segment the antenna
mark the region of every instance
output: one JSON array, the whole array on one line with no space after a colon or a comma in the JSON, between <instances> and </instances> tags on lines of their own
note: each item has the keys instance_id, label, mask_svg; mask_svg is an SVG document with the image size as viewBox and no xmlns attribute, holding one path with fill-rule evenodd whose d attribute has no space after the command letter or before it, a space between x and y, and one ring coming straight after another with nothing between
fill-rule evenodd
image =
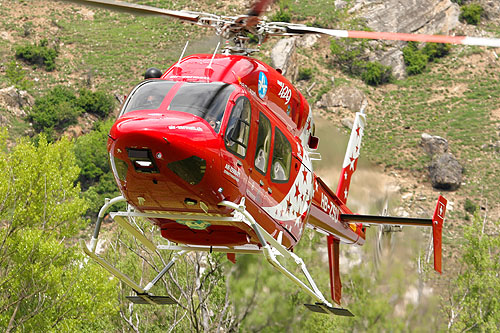
<instances>
[{"instance_id":1,"label":"antenna","mask_svg":"<svg viewBox=\"0 0 500 333\"><path fill-rule=\"evenodd\" d=\"M189 43L189 40L188 40L185 45L183 50L179 58L178 63L180 62L184 55L186 50Z\"/></svg>"},{"instance_id":2,"label":"antenna","mask_svg":"<svg viewBox=\"0 0 500 333\"><path fill-rule=\"evenodd\" d=\"M212 63L218 50L220 45L220 41L219 41L215 49L209 64L205 69L205 77L206 75L208 79L211 75L212 75L214 71L212 67Z\"/></svg>"},{"instance_id":3,"label":"antenna","mask_svg":"<svg viewBox=\"0 0 500 333\"><path fill-rule=\"evenodd\" d=\"M189 43L189 40L188 40L185 45L183 50L180 56L178 61L174 67L173 75L180 75L182 70L182 68L180 66L180 62L184 55L186 50Z\"/></svg>"}]
</instances>

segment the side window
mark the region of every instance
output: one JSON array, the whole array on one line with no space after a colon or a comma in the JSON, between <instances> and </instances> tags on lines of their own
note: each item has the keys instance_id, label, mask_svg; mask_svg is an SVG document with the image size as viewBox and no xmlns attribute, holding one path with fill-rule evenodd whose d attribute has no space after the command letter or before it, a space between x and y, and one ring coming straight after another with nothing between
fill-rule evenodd
<instances>
[{"instance_id":1,"label":"side window","mask_svg":"<svg viewBox=\"0 0 500 333\"><path fill-rule=\"evenodd\" d=\"M237 100L232 110L228 123L225 135L225 144L227 149L237 155L244 158L246 154L248 142L250 126L251 109L249 100L245 97L239 97Z\"/></svg>"},{"instance_id":2,"label":"side window","mask_svg":"<svg viewBox=\"0 0 500 333\"><path fill-rule=\"evenodd\" d=\"M272 161L271 179L276 182L284 182L288 181L290 173L291 162L292 156L292 149L290 143L284 135L280 130L276 128L275 133L274 147Z\"/></svg>"},{"instance_id":3,"label":"side window","mask_svg":"<svg viewBox=\"0 0 500 333\"><path fill-rule=\"evenodd\" d=\"M259 119L259 125L257 142L256 147L255 166L261 173L265 174L267 170L268 163L271 144L271 125L269 119L260 112Z\"/></svg>"}]
</instances>

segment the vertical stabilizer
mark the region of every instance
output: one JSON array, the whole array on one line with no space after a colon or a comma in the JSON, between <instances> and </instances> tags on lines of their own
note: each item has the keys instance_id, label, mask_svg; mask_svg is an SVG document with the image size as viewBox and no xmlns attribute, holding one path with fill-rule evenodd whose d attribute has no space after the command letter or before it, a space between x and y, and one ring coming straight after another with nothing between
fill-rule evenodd
<instances>
[{"instance_id":1,"label":"vertical stabilizer","mask_svg":"<svg viewBox=\"0 0 500 333\"><path fill-rule=\"evenodd\" d=\"M434 255L434 268L437 272L442 273L442 233L443 223L446 211L447 201L443 196L439 196L435 211L432 220L433 237Z\"/></svg>"},{"instance_id":2,"label":"vertical stabilizer","mask_svg":"<svg viewBox=\"0 0 500 333\"><path fill-rule=\"evenodd\" d=\"M366 122L366 118L363 109L361 112L357 112L356 115L351 133L346 152L338 185L336 195L346 204L352 175L356 169L361 146L361 142Z\"/></svg>"}]
</instances>

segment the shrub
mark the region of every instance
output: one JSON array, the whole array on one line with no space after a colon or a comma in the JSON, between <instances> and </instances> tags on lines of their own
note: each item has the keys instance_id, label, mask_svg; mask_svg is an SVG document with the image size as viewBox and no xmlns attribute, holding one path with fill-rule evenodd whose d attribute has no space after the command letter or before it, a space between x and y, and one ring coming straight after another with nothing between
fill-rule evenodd
<instances>
[{"instance_id":1,"label":"shrub","mask_svg":"<svg viewBox=\"0 0 500 333\"><path fill-rule=\"evenodd\" d=\"M113 110L115 103L113 97L103 91L99 91L93 92L91 90L83 88L79 92L79 97L77 101L77 105L81 108L87 112L94 114L101 118L107 117Z\"/></svg>"},{"instance_id":2,"label":"shrub","mask_svg":"<svg viewBox=\"0 0 500 333\"><path fill-rule=\"evenodd\" d=\"M114 100L112 96L102 91L93 92L87 89L81 89L79 98L71 89L64 86L56 86L44 96L37 99L27 119L33 123L33 128L38 132L45 132L54 138L54 131L61 131L65 129L69 126L77 123L78 117L84 112L88 112L96 115L102 118L106 117L113 110L114 104Z\"/></svg>"},{"instance_id":3,"label":"shrub","mask_svg":"<svg viewBox=\"0 0 500 333\"><path fill-rule=\"evenodd\" d=\"M378 62L372 62L368 61L368 57L365 51L367 49L368 45L366 41L348 40L332 40L331 42L330 49L335 58L335 62L344 72L361 78L366 83L374 86L390 82L393 80L391 67L382 65Z\"/></svg>"},{"instance_id":4,"label":"shrub","mask_svg":"<svg viewBox=\"0 0 500 333\"><path fill-rule=\"evenodd\" d=\"M56 86L46 94L46 95L35 100L35 103L28 116L28 120L33 123L33 128L38 132L46 132L51 133L55 130L62 130L71 125L76 123L78 116L84 111L79 107L77 105L77 98L71 89L63 86Z\"/></svg>"},{"instance_id":5,"label":"shrub","mask_svg":"<svg viewBox=\"0 0 500 333\"><path fill-rule=\"evenodd\" d=\"M356 76L360 76L366 62L368 58L365 54L364 50L365 50L367 46L366 41L352 40L332 40L331 42L330 49L333 55L334 55L335 61L340 67L343 71Z\"/></svg>"},{"instance_id":6,"label":"shrub","mask_svg":"<svg viewBox=\"0 0 500 333\"><path fill-rule=\"evenodd\" d=\"M429 62L433 61L438 58L441 58L449 54L449 53L451 49L451 45L450 44L438 43L427 43L422 50L422 52L428 56L428 60Z\"/></svg>"},{"instance_id":7,"label":"shrub","mask_svg":"<svg viewBox=\"0 0 500 333\"><path fill-rule=\"evenodd\" d=\"M376 86L393 81L392 72L392 68L389 66L385 66L378 62L367 62L364 69L361 74L361 77L364 82L370 85Z\"/></svg>"},{"instance_id":8,"label":"shrub","mask_svg":"<svg viewBox=\"0 0 500 333\"><path fill-rule=\"evenodd\" d=\"M477 208L477 206L473 201L468 198L466 198L464 205L464 207L465 211L471 214L474 214Z\"/></svg>"},{"instance_id":9,"label":"shrub","mask_svg":"<svg viewBox=\"0 0 500 333\"><path fill-rule=\"evenodd\" d=\"M310 80L312 76L312 69L310 68L300 68L298 74L298 80Z\"/></svg>"},{"instance_id":10,"label":"shrub","mask_svg":"<svg viewBox=\"0 0 500 333\"><path fill-rule=\"evenodd\" d=\"M449 52L451 48L450 44L434 43L428 43L422 48L418 48L418 43L414 42L409 42L407 46L403 50L403 55L406 67L406 70L409 75L414 75L422 73L425 69L428 62L431 62L438 58L446 56Z\"/></svg>"},{"instance_id":11,"label":"shrub","mask_svg":"<svg viewBox=\"0 0 500 333\"><path fill-rule=\"evenodd\" d=\"M23 60L28 63L36 65L41 67L44 66L47 71L51 71L55 69L55 60L57 56L57 50L48 47L48 43L46 39L41 40L39 44L36 44L20 46L16 48L16 57Z\"/></svg>"},{"instance_id":12,"label":"shrub","mask_svg":"<svg viewBox=\"0 0 500 333\"><path fill-rule=\"evenodd\" d=\"M108 154L106 145L108 138L108 134L114 122L112 119L105 122L99 122L95 124L93 131L77 138L74 146L74 150L77 164L80 168L79 180L82 188L83 196L89 203L89 209L86 214L96 216L106 197L111 198L120 195L114 179L108 160Z\"/></svg>"},{"instance_id":13,"label":"shrub","mask_svg":"<svg viewBox=\"0 0 500 333\"><path fill-rule=\"evenodd\" d=\"M287 23L291 22L291 17L290 13L281 9L278 12L272 16L270 20L273 22L287 22Z\"/></svg>"},{"instance_id":14,"label":"shrub","mask_svg":"<svg viewBox=\"0 0 500 333\"><path fill-rule=\"evenodd\" d=\"M481 16L483 13L484 9L478 4L472 3L472 4L461 6L460 20L463 22L474 25L478 25L480 22Z\"/></svg>"},{"instance_id":15,"label":"shrub","mask_svg":"<svg viewBox=\"0 0 500 333\"><path fill-rule=\"evenodd\" d=\"M26 73L20 65L14 60L7 64L6 69L6 76L11 84L13 85L18 89L23 90L27 90L33 86L33 82L26 79Z\"/></svg>"},{"instance_id":16,"label":"shrub","mask_svg":"<svg viewBox=\"0 0 500 333\"><path fill-rule=\"evenodd\" d=\"M409 42L407 46L403 50L403 56L406 67L406 70L409 75L414 75L422 73L426 67L429 60L429 57L425 53L418 49L417 43L413 42Z\"/></svg>"}]
</instances>

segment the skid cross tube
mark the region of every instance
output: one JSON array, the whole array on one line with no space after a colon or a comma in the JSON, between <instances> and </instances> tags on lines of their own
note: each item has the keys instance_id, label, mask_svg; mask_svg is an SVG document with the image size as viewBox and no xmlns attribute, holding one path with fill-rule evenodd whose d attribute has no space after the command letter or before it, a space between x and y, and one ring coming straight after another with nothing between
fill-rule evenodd
<instances>
[{"instance_id":1,"label":"skid cross tube","mask_svg":"<svg viewBox=\"0 0 500 333\"><path fill-rule=\"evenodd\" d=\"M252 215L246 210L244 197L239 204L229 201L223 201L218 204L234 209L238 213L243 214L244 220L254 230L263 248L265 257L273 267L282 273L318 302L320 307L326 306L331 308L332 306L325 298L321 292L317 287L314 281L308 271L306 266L301 258L289 251L277 241L258 224L256 222ZM292 273L287 270L276 258L275 251L278 251L284 258L293 260L297 266L299 266L306 278L310 286L307 285ZM325 307L326 314L328 311Z\"/></svg>"}]
</instances>

